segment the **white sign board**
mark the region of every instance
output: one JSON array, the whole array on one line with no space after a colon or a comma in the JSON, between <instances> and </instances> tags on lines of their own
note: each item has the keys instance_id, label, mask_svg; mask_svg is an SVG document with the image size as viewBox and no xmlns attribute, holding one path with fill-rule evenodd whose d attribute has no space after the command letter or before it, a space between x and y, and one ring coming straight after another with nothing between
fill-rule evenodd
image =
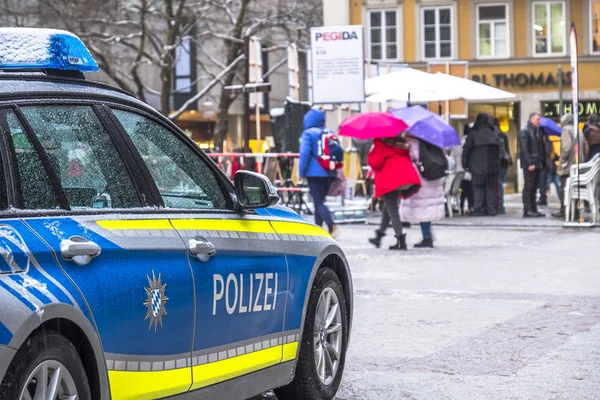
<instances>
[{"instance_id":1,"label":"white sign board","mask_svg":"<svg viewBox=\"0 0 600 400\"><path fill-rule=\"evenodd\" d=\"M363 25L355 26L332 26L311 28L311 52L312 68L313 104L338 104L361 103L365 102L365 93L364 84L365 80L364 45Z\"/></svg>"}]
</instances>

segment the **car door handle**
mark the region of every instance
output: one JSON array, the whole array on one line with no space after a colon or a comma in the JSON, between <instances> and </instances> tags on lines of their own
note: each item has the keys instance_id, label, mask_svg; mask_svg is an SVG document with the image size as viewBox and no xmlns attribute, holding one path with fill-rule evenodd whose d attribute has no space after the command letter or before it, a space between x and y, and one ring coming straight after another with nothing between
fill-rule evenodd
<instances>
[{"instance_id":1,"label":"car door handle","mask_svg":"<svg viewBox=\"0 0 600 400\"><path fill-rule=\"evenodd\" d=\"M99 245L80 236L74 236L60 242L60 250L64 259L71 261L78 265L86 265L90 263L91 259L99 255L101 251L101 249Z\"/></svg>"},{"instance_id":2,"label":"car door handle","mask_svg":"<svg viewBox=\"0 0 600 400\"><path fill-rule=\"evenodd\" d=\"M216 252L216 248L212 243L205 240L199 239L189 239L189 249L191 254L195 256L201 261L205 262L209 260Z\"/></svg>"}]
</instances>

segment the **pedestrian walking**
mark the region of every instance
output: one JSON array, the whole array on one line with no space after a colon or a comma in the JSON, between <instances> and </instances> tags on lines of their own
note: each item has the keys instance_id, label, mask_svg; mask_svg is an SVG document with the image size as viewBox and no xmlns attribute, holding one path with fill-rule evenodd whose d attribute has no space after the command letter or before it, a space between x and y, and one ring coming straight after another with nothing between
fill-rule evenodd
<instances>
[{"instance_id":1,"label":"pedestrian walking","mask_svg":"<svg viewBox=\"0 0 600 400\"><path fill-rule=\"evenodd\" d=\"M560 181L558 173L559 156L553 151L551 154L551 165L549 171L547 181L547 185L549 191L553 184L555 188L557 193L560 199Z\"/></svg>"},{"instance_id":2,"label":"pedestrian walking","mask_svg":"<svg viewBox=\"0 0 600 400\"><path fill-rule=\"evenodd\" d=\"M554 217L564 219L566 206L565 199L565 192L566 182L570 174L571 167L575 162L574 128L574 119L572 114L565 114L561 119L562 132L561 139L559 164L558 165L558 173L560 180L560 189L559 194L561 206L559 211L551 215ZM585 162L588 158L590 151L589 146L582 131L578 131L579 149L579 158L581 162Z\"/></svg>"},{"instance_id":3,"label":"pedestrian walking","mask_svg":"<svg viewBox=\"0 0 600 400\"><path fill-rule=\"evenodd\" d=\"M375 237L368 241L379 248L388 227L391 222L395 235L396 243L388 248L392 250L407 250L406 234L403 234L403 226L399 214L399 199L407 198L416 193L421 186L421 180L410 159L410 146L404 136L400 135L394 138L375 139L373 147L368 155L368 163L374 173L375 191L375 198L383 198L384 203L382 219L379 229L375 231Z\"/></svg>"},{"instance_id":4,"label":"pedestrian walking","mask_svg":"<svg viewBox=\"0 0 600 400\"><path fill-rule=\"evenodd\" d=\"M467 204L467 213L470 214L474 211L474 199L472 185L472 176L470 172L466 171L461 182L460 209L462 214L465 205L465 201ZM454 150L452 150L456 152L456 157L460 159L460 163L464 171L464 167L462 164L462 157L464 146L469 133L475 123L471 123L464 126L463 135L464 135L461 141L462 142L460 146L456 146Z\"/></svg>"},{"instance_id":5,"label":"pedestrian walking","mask_svg":"<svg viewBox=\"0 0 600 400\"><path fill-rule=\"evenodd\" d=\"M473 189L475 202L474 211L472 215L479 216L495 216L497 212L498 181L500 169L500 162L502 143L492 124L492 120L490 115L483 113L478 114L473 128L468 135L463 151L463 167L472 174Z\"/></svg>"},{"instance_id":6,"label":"pedestrian walking","mask_svg":"<svg viewBox=\"0 0 600 400\"><path fill-rule=\"evenodd\" d=\"M339 232L337 225L334 223L329 209L325 204L326 197L332 183L337 178L337 171L333 170L326 170L319 162L317 158L319 154L319 144L325 128L325 114L319 110L312 109L308 111L304 117L304 126L305 130L302 134L300 148L299 172L300 178L306 178L308 184L309 192L313 200L315 217L315 224L322 227L325 222L332 237L338 236Z\"/></svg>"},{"instance_id":7,"label":"pedestrian walking","mask_svg":"<svg viewBox=\"0 0 600 400\"><path fill-rule=\"evenodd\" d=\"M410 145L410 158L418 173L421 180L421 187L419 191L412 196L401 201L400 210L400 215L402 220L412 223L419 223L422 231L422 241L414 246L417 248L433 248L434 244L432 232L432 221L444 219L445 213L444 182L444 177L433 180L428 180L423 178L424 173L420 168L423 164L421 158L419 140L411 136L407 136L407 141Z\"/></svg>"},{"instance_id":8,"label":"pedestrian walking","mask_svg":"<svg viewBox=\"0 0 600 400\"><path fill-rule=\"evenodd\" d=\"M500 130L500 122L498 118L494 118L494 127L496 131L502 142L501 150L502 154L501 154L499 178L498 205L498 214L504 215L506 212L504 201L505 181L508 170L513 164L512 156L510 150L508 135Z\"/></svg>"},{"instance_id":9,"label":"pedestrian walking","mask_svg":"<svg viewBox=\"0 0 600 400\"><path fill-rule=\"evenodd\" d=\"M538 206L547 206L548 204L547 197L548 199L549 179L552 169L552 156L551 156L553 147L552 143L549 137L548 133L544 128L540 127L540 131L542 135L544 145L545 155L544 159L545 161L543 167L540 172L539 183L538 182L540 195L538 201Z\"/></svg>"},{"instance_id":10,"label":"pedestrian walking","mask_svg":"<svg viewBox=\"0 0 600 400\"><path fill-rule=\"evenodd\" d=\"M520 157L521 165L524 175L524 183L523 196L524 212L523 216L527 218L540 217L544 217L545 214L538 212L536 198L536 194L540 177L540 173L546 163L546 149L542 135L539 128L541 120L541 114L537 112L533 112L529 117L527 125L519 133Z\"/></svg>"},{"instance_id":11,"label":"pedestrian walking","mask_svg":"<svg viewBox=\"0 0 600 400\"><path fill-rule=\"evenodd\" d=\"M588 121L584 129L584 133L587 142L589 146L589 159L593 158L596 154L600 153L600 115L596 114L592 114L588 117Z\"/></svg>"}]
</instances>

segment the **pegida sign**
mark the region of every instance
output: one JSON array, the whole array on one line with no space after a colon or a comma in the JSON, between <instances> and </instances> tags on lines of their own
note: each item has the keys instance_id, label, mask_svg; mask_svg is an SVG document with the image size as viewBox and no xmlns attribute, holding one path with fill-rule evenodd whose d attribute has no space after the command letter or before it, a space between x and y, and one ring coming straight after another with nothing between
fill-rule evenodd
<instances>
[{"instance_id":1,"label":"pegida sign","mask_svg":"<svg viewBox=\"0 0 600 400\"><path fill-rule=\"evenodd\" d=\"M482 83L506 89L517 88L556 87L558 84L558 73L528 73L523 72L508 74L502 73L487 75L489 74L476 74L472 75L472 80ZM571 71L562 73L563 85L567 86L571 84Z\"/></svg>"}]
</instances>

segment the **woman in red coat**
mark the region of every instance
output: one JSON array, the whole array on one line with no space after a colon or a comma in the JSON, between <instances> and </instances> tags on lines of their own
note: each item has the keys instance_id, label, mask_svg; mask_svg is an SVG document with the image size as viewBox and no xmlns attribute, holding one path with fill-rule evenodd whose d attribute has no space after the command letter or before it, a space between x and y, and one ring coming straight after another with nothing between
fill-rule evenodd
<instances>
[{"instance_id":1,"label":"woman in red coat","mask_svg":"<svg viewBox=\"0 0 600 400\"><path fill-rule=\"evenodd\" d=\"M399 216L398 204L400 197L406 198L417 192L421 186L421 180L410 159L410 147L403 134L392 138L374 139L374 145L368 156L369 165L375 174L374 182L375 186L375 198L384 197L384 208L380 227L376 232L376 237L368 240L379 249L383 237L391 220L397 242L390 250L406 250L406 234L402 234L402 223Z\"/></svg>"}]
</instances>

